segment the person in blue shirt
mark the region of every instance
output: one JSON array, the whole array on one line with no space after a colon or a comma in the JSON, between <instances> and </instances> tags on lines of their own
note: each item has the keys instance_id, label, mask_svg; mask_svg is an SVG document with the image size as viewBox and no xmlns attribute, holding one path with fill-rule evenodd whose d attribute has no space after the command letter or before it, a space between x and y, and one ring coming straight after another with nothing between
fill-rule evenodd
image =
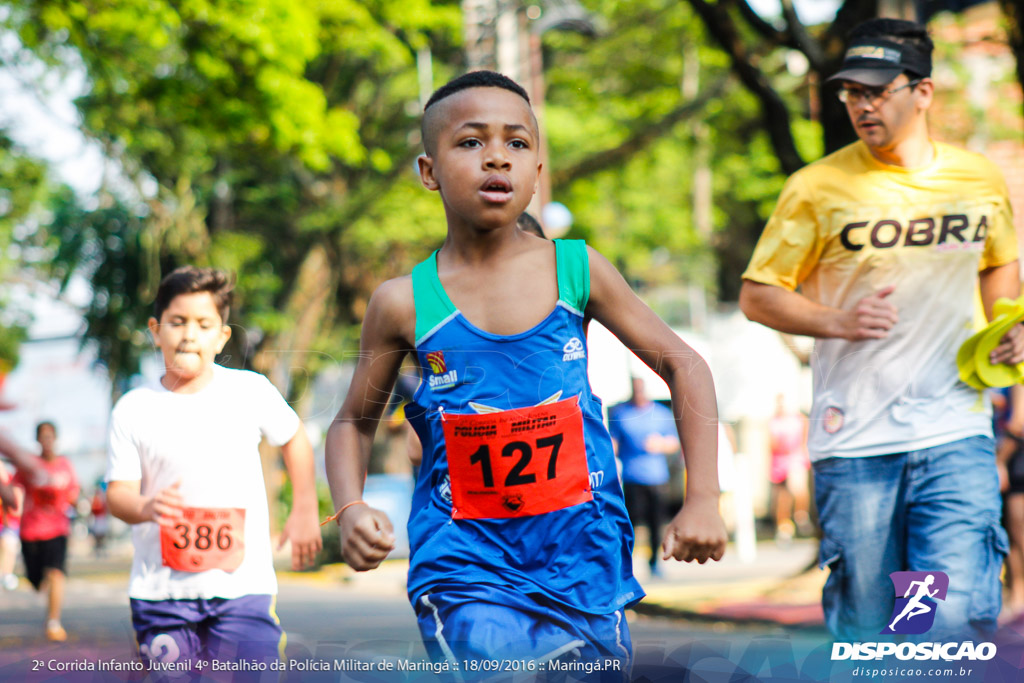
<instances>
[{"instance_id":1,"label":"person in blue shirt","mask_svg":"<svg viewBox=\"0 0 1024 683\"><path fill-rule=\"evenodd\" d=\"M650 553L649 565L652 578L662 575L658 566L661 527L665 509L669 472L667 456L679 454L680 444L676 423L671 409L648 398L643 378L632 377L632 394L630 400L612 407L609 411L609 431L622 465L621 475L625 504L634 529L641 524L647 527L649 533Z\"/></svg>"},{"instance_id":2,"label":"person in blue shirt","mask_svg":"<svg viewBox=\"0 0 1024 683\"><path fill-rule=\"evenodd\" d=\"M376 568L395 547L391 519L361 499L373 438L404 358L412 353L420 369L420 384L405 411L422 444L422 463L409 518L410 563L407 587L429 655L466 679L495 674L483 660L543 663L569 659L603 663L599 677L625 678L633 656L624 610L644 597L632 571L632 534L599 401L588 382L585 319L598 320L667 381L688 457L687 505L668 525L662 546L664 557L703 563L723 555L727 537L718 509L716 399L709 366L640 300L607 260L578 240L544 240L517 229L516 222L536 191L540 169L538 125L523 88L495 72L477 71L460 76L439 89L426 104L422 125L425 154L419 158L420 182L440 195L447 219L447 237L442 247L407 275L381 284L370 299L362 326L359 360L345 400L326 437L326 467L345 560L359 572Z\"/></svg>"}]
</instances>

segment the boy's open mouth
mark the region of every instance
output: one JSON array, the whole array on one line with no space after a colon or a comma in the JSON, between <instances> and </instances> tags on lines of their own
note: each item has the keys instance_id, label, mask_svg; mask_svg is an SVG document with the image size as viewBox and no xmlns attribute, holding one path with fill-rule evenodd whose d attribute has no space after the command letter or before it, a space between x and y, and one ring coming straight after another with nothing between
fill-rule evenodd
<instances>
[{"instance_id":1,"label":"boy's open mouth","mask_svg":"<svg viewBox=\"0 0 1024 683\"><path fill-rule=\"evenodd\" d=\"M512 191L512 186L510 181L506 177L495 175L487 178L481 188L481 192L486 200L497 202L503 202L507 200Z\"/></svg>"}]
</instances>

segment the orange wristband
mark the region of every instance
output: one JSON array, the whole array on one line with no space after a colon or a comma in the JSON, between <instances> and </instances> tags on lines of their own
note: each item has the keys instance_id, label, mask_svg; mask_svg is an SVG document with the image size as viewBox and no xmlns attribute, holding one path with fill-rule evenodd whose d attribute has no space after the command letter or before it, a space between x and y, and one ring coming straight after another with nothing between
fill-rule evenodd
<instances>
[{"instance_id":1,"label":"orange wristband","mask_svg":"<svg viewBox=\"0 0 1024 683\"><path fill-rule=\"evenodd\" d=\"M342 514L346 509L354 505L361 504L368 505L364 500L357 500L345 504L332 515L326 518L320 525L321 527L332 521L339 521Z\"/></svg>"}]
</instances>

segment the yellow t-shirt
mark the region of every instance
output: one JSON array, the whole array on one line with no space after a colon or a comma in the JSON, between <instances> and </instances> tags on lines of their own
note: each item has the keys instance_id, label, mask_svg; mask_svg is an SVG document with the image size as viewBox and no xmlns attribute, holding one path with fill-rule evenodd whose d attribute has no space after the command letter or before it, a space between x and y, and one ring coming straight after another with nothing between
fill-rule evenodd
<instances>
[{"instance_id":1,"label":"yellow t-shirt","mask_svg":"<svg viewBox=\"0 0 1024 683\"><path fill-rule=\"evenodd\" d=\"M896 287L888 299L896 306L900 320L885 339L852 342L841 339L818 339L813 359L814 391L809 444L813 459L878 455L925 448L991 431L988 409L979 402L978 393L958 380L955 355L959 345L972 333L979 270L1011 263L1019 256L1005 181L996 167L979 155L937 142L932 163L918 170L892 166L877 161L860 141L796 172L786 184L743 278L801 292L813 301L843 310L889 284Z\"/></svg>"}]
</instances>

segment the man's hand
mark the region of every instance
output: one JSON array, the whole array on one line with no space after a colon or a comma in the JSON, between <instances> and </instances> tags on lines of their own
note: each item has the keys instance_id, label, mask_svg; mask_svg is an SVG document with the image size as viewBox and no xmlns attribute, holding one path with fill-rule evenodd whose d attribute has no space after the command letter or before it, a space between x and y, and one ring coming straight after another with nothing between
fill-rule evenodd
<instances>
[{"instance_id":1,"label":"man's hand","mask_svg":"<svg viewBox=\"0 0 1024 683\"><path fill-rule=\"evenodd\" d=\"M990 362L994 364L999 363L1003 363L1013 365L1024 362L1024 323L1012 326L989 355Z\"/></svg>"},{"instance_id":2,"label":"man's hand","mask_svg":"<svg viewBox=\"0 0 1024 683\"><path fill-rule=\"evenodd\" d=\"M717 497L710 497L705 500L687 500L683 507L668 526L662 543L663 559L675 559L688 562L696 560L703 565L709 558L718 562L724 554L728 538L724 523L719 515Z\"/></svg>"},{"instance_id":3,"label":"man's hand","mask_svg":"<svg viewBox=\"0 0 1024 683\"><path fill-rule=\"evenodd\" d=\"M894 291L895 287L891 285L879 290L873 294L858 301L852 309L844 311L840 319L840 332L837 336L852 341L875 339L883 339L898 321L898 315L897 308L886 298Z\"/></svg>"},{"instance_id":4,"label":"man's hand","mask_svg":"<svg viewBox=\"0 0 1024 683\"><path fill-rule=\"evenodd\" d=\"M317 554L322 549L322 542L316 509L308 510L293 509L284 525L278 546L279 551L287 541L291 541L292 569L296 571L304 569L313 565Z\"/></svg>"},{"instance_id":5,"label":"man's hand","mask_svg":"<svg viewBox=\"0 0 1024 683\"><path fill-rule=\"evenodd\" d=\"M181 482L177 482L159 491L145 503L142 513L146 520L156 522L162 526L172 526L176 520L181 519L184 503L179 490Z\"/></svg>"},{"instance_id":6,"label":"man's hand","mask_svg":"<svg viewBox=\"0 0 1024 683\"><path fill-rule=\"evenodd\" d=\"M395 547L395 538L392 524L384 512L361 503L344 510L339 519L342 555L348 564L357 571L366 571L377 567Z\"/></svg>"}]
</instances>

